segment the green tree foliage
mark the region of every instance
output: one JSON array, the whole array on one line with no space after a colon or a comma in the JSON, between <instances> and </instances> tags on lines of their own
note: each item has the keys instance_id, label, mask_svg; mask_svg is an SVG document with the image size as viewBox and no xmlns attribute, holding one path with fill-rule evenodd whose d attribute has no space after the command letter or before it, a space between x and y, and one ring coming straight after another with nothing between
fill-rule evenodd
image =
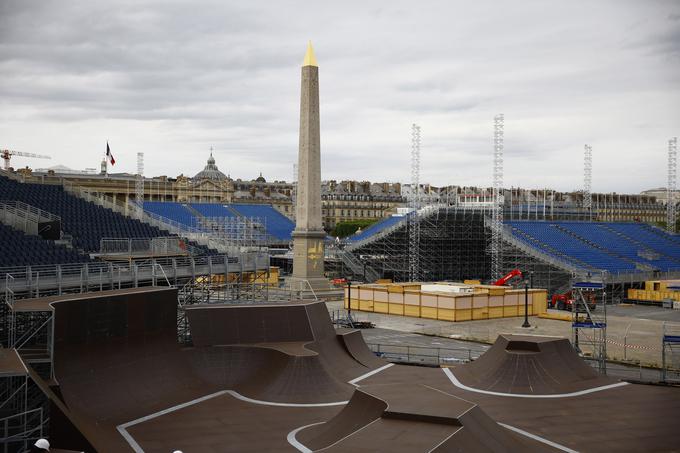
<instances>
[{"instance_id":1,"label":"green tree foliage","mask_svg":"<svg viewBox=\"0 0 680 453\"><path fill-rule=\"evenodd\" d=\"M359 228L364 229L377 221L368 219L366 220L356 220L341 222L337 224L335 228L331 232L331 236L343 238L351 235L355 233Z\"/></svg>"}]
</instances>

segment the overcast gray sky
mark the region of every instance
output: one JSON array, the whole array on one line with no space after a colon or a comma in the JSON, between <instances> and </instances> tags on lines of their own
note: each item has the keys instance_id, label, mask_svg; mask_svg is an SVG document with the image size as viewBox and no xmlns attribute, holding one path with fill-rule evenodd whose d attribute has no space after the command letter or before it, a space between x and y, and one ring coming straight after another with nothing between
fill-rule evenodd
<instances>
[{"instance_id":1,"label":"overcast gray sky","mask_svg":"<svg viewBox=\"0 0 680 453\"><path fill-rule=\"evenodd\" d=\"M667 139L680 133L680 1L409 1L306 2L276 1L185 1L1 0L0 5L0 147L52 155L53 161L14 158L14 166L44 167L59 164L78 169L98 166L108 138L117 161L114 170L135 172L137 151L145 152L145 175L193 175L202 168L212 145L219 168L234 178L253 179L261 170L267 179L291 179L297 152L300 68L308 40L312 40L320 68L322 156L322 178L410 181L410 126L414 121L422 127L421 181L434 184L491 185L493 115L506 114L505 185L575 189L582 187L583 143L593 146L593 191L633 192L665 185Z\"/></svg>"}]
</instances>

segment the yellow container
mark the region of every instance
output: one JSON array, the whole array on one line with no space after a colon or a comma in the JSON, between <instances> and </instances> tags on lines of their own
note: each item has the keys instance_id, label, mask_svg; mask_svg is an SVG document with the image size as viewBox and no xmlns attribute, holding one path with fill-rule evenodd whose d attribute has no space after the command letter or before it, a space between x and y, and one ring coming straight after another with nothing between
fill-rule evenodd
<instances>
[{"instance_id":1,"label":"yellow container","mask_svg":"<svg viewBox=\"0 0 680 453\"><path fill-rule=\"evenodd\" d=\"M389 303L385 302L373 302L373 311L377 313L389 313Z\"/></svg>"},{"instance_id":2,"label":"yellow container","mask_svg":"<svg viewBox=\"0 0 680 453\"><path fill-rule=\"evenodd\" d=\"M421 307L417 305L404 305L404 314L405 316L416 317L421 317L421 315L420 311Z\"/></svg>"},{"instance_id":3,"label":"yellow container","mask_svg":"<svg viewBox=\"0 0 680 453\"><path fill-rule=\"evenodd\" d=\"M455 311L456 310L452 309L439 308L437 314L439 320L451 321L455 321Z\"/></svg>"},{"instance_id":4,"label":"yellow container","mask_svg":"<svg viewBox=\"0 0 680 453\"><path fill-rule=\"evenodd\" d=\"M421 307L421 317L424 318L433 319L437 319L437 308L435 307L423 307L425 306Z\"/></svg>"},{"instance_id":5,"label":"yellow container","mask_svg":"<svg viewBox=\"0 0 680 453\"><path fill-rule=\"evenodd\" d=\"M496 307L489 307L488 317L491 318L502 318L503 316L504 308L503 306L500 306Z\"/></svg>"},{"instance_id":6,"label":"yellow container","mask_svg":"<svg viewBox=\"0 0 680 453\"><path fill-rule=\"evenodd\" d=\"M488 319L488 307L484 307L480 308L473 308L472 311L472 319L475 320L479 320Z\"/></svg>"},{"instance_id":7,"label":"yellow container","mask_svg":"<svg viewBox=\"0 0 680 453\"><path fill-rule=\"evenodd\" d=\"M403 304L389 303L388 306L389 314L402 315L404 315L404 306Z\"/></svg>"},{"instance_id":8,"label":"yellow container","mask_svg":"<svg viewBox=\"0 0 680 453\"><path fill-rule=\"evenodd\" d=\"M374 305L373 301L370 301L363 300L359 301L359 310L366 311L374 311Z\"/></svg>"},{"instance_id":9,"label":"yellow container","mask_svg":"<svg viewBox=\"0 0 680 453\"><path fill-rule=\"evenodd\" d=\"M506 317L513 317L518 316L518 307L514 305L509 305L511 306L504 306L503 309L503 316Z\"/></svg>"},{"instance_id":10,"label":"yellow container","mask_svg":"<svg viewBox=\"0 0 680 453\"><path fill-rule=\"evenodd\" d=\"M455 320L458 321L465 321L472 320L472 309L456 309L455 312Z\"/></svg>"}]
</instances>

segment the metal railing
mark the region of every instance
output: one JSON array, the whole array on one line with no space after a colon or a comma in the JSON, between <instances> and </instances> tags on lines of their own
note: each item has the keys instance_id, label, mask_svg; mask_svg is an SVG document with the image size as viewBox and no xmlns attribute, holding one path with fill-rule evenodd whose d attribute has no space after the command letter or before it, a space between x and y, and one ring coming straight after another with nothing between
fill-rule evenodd
<instances>
[{"instance_id":1,"label":"metal railing","mask_svg":"<svg viewBox=\"0 0 680 453\"><path fill-rule=\"evenodd\" d=\"M102 238L100 241L100 254L105 255L125 255L130 256L139 255L143 256L164 255L197 254L191 253L194 248L185 242L185 240L175 235L170 237L142 238Z\"/></svg>"},{"instance_id":2,"label":"metal railing","mask_svg":"<svg viewBox=\"0 0 680 453\"><path fill-rule=\"evenodd\" d=\"M47 265L0 268L0 276L6 276L0 280L0 293L11 294L24 297L37 297L48 294L58 294L96 290L136 287L143 283L156 285L160 276L169 282L174 282L178 279L200 275L236 273L261 269L269 269L269 257L267 252L246 252L232 256L228 255L161 257L132 261L127 260L56 265Z\"/></svg>"},{"instance_id":3,"label":"metal railing","mask_svg":"<svg viewBox=\"0 0 680 453\"><path fill-rule=\"evenodd\" d=\"M434 366L450 365L460 363L464 363L472 361L479 357L479 353L468 348L446 348L426 346L396 345L388 344L367 343L367 347L378 356L390 362L405 363Z\"/></svg>"},{"instance_id":4,"label":"metal railing","mask_svg":"<svg viewBox=\"0 0 680 453\"><path fill-rule=\"evenodd\" d=\"M39 234L39 223L44 222L61 222L61 218L53 214L36 207L20 201L12 200L0 200L0 222L29 234L35 235Z\"/></svg>"}]
</instances>

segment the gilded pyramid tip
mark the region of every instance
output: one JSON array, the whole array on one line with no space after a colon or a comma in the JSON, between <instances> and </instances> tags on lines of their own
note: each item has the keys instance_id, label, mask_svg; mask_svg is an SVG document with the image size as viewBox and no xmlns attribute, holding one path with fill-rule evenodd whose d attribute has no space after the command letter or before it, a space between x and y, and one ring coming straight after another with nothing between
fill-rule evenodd
<instances>
[{"instance_id":1,"label":"gilded pyramid tip","mask_svg":"<svg viewBox=\"0 0 680 453\"><path fill-rule=\"evenodd\" d=\"M313 66L318 67L318 65L313 50L311 41L309 41L307 49L302 66Z\"/></svg>"}]
</instances>

